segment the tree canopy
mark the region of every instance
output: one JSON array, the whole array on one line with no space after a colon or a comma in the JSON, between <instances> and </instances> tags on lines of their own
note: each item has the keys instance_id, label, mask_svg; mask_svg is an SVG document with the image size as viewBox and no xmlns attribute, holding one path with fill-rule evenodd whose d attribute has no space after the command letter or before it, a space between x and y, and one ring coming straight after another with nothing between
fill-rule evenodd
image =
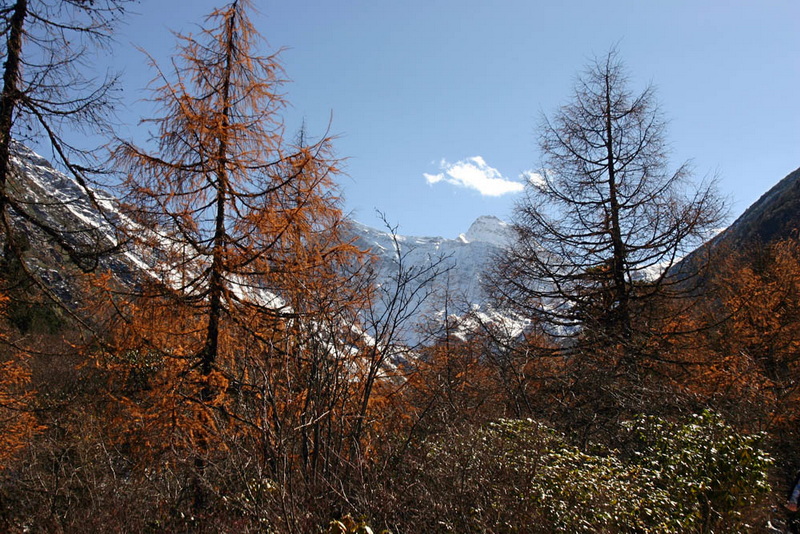
<instances>
[{"instance_id":1,"label":"tree canopy","mask_svg":"<svg viewBox=\"0 0 800 534\"><path fill-rule=\"evenodd\" d=\"M670 171L664 121L656 103L652 86L633 93L624 67L613 51L593 62L577 80L572 100L541 121L539 140L542 157L541 174L532 177L515 211L516 242L506 253L495 270L491 286L502 304L548 326L551 335L576 339L589 333L612 345L615 340L629 340L636 330L651 328L638 319L656 295L681 291L681 286L670 278L670 268L707 237L723 215L723 206L711 182L692 187L687 163Z\"/></svg>"}]
</instances>

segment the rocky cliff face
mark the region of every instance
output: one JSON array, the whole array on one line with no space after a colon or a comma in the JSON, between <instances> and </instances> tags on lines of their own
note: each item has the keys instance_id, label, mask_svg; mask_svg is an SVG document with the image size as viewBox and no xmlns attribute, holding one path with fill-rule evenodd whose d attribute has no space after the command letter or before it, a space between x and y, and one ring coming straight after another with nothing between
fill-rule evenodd
<instances>
[{"instance_id":1,"label":"rocky cliff face","mask_svg":"<svg viewBox=\"0 0 800 534\"><path fill-rule=\"evenodd\" d=\"M797 238L798 227L800 227L800 169L797 169L781 180L743 213L729 228L718 236L715 241L726 242L736 247L744 247L760 244L767 244L790 237Z\"/></svg>"}]
</instances>

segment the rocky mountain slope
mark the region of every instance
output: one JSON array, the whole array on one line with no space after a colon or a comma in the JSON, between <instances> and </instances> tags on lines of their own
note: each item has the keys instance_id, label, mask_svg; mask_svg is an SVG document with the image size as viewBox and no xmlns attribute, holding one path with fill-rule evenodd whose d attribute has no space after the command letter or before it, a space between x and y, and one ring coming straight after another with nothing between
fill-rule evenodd
<instances>
[{"instance_id":1,"label":"rocky mountain slope","mask_svg":"<svg viewBox=\"0 0 800 534\"><path fill-rule=\"evenodd\" d=\"M439 276L426 282L426 288L417 294L410 324L441 312L445 292L451 312L462 311L466 305L481 306L487 301L481 286L481 273L492 256L513 239L511 226L495 217L485 216L477 219L465 233L454 239L397 235L352 222L351 231L358 246L371 251L376 258L377 283L385 288L395 284L400 269L406 274L439 272ZM116 200L107 193L94 191L91 196L72 178L54 169L48 161L22 145L16 144L13 158L14 174L10 183L14 197L22 200L29 214L46 226L60 230L60 239L75 249L111 250L118 244L112 221L119 221L122 216L116 209ZM26 256L31 265L62 299L69 301L72 297L67 279L67 261L63 251L35 225L18 218L19 231L28 241ZM130 281L141 275L162 279L165 273L157 274L152 253L121 247L118 252L102 257L102 267L116 273L120 279ZM421 295L428 295L422 303Z\"/></svg>"},{"instance_id":2,"label":"rocky mountain slope","mask_svg":"<svg viewBox=\"0 0 800 534\"><path fill-rule=\"evenodd\" d=\"M726 243L738 248L748 247L757 244L767 244L790 237L797 237L798 227L800 227L800 169L797 169L781 180L754 203L732 224L712 241L712 243Z\"/></svg>"},{"instance_id":3,"label":"rocky mountain slope","mask_svg":"<svg viewBox=\"0 0 800 534\"><path fill-rule=\"evenodd\" d=\"M376 257L377 283L385 288L396 284L398 273L442 272L435 280L429 280L423 294L429 296L415 308L411 322L442 315L446 301L448 313L461 313L469 308L491 313L486 307L487 297L482 286L482 273L495 254L514 240L510 225L493 216L484 216L477 219L465 233L456 238L404 236L352 222L351 231L358 246L371 251ZM61 236L77 248L91 245L112 249L117 243L113 226L108 219L120 219L111 195L96 192L93 199L71 178L57 171L42 157L16 143L14 159L15 174L10 183L12 194L24 201L33 215L50 226L64 230ZM800 168L780 181L725 230L682 262L677 269L688 269L703 253L724 245L739 249L758 243L767 243L790 236L796 237L800 223ZM47 237L30 224L21 223L20 230L29 236L32 264L63 298L70 298L62 278L63 253L49 243ZM124 279L152 269L153 258L145 253L128 250L104 259L105 265ZM98 211L97 204L107 213L104 217Z\"/></svg>"},{"instance_id":4,"label":"rocky mountain slope","mask_svg":"<svg viewBox=\"0 0 800 534\"><path fill-rule=\"evenodd\" d=\"M718 262L728 254L735 252L749 253L752 249L789 238L798 239L798 232L800 228L800 169L797 169L782 179L750 206L728 227L673 267L673 270L681 276L692 276L707 262ZM713 275L713 263L709 272Z\"/></svg>"}]
</instances>

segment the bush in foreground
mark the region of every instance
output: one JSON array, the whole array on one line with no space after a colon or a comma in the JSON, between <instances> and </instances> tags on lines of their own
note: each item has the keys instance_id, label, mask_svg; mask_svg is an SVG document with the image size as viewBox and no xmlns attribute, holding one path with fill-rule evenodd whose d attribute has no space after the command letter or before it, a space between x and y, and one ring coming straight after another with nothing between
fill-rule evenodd
<instances>
[{"instance_id":1,"label":"bush in foreground","mask_svg":"<svg viewBox=\"0 0 800 534\"><path fill-rule=\"evenodd\" d=\"M767 472L772 460L761 448L762 434L741 434L712 413L706 412L675 423L658 417L642 417L623 425L623 450L581 450L571 445L565 436L532 420L498 420L472 432L466 429L425 443L425 452L404 477L405 494L396 508L404 517L386 521L397 531L479 533L576 532L736 532L748 530L747 517L768 489Z\"/></svg>"}]
</instances>

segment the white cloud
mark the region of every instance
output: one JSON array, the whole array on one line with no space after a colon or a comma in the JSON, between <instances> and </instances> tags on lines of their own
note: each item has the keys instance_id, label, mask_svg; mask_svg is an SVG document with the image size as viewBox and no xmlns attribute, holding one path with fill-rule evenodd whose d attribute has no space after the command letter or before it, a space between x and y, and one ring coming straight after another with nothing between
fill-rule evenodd
<instances>
[{"instance_id":1,"label":"white cloud","mask_svg":"<svg viewBox=\"0 0 800 534\"><path fill-rule=\"evenodd\" d=\"M538 189L543 190L547 187L547 183L545 177L541 173L531 170L527 170L522 173L520 177L525 181L529 183Z\"/></svg>"},{"instance_id":2,"label":"white cloud","mask_svg":"<svg viewBox=\"0 0 800 534\"><path fill-rule=\"evenodd\" d=\"M443 159L439 163L439 167L443 172L436 174L423 173L423 175L427 183L431 185L443 181L449 184L478 191L481 195L495 197L507 194L521 192L524 188L523 182L506 178L496 169L487 165L483 158L479 156L475 156L454 163L450 163Z\"/></svg>"},{"instance_id":3,"label":"white cloud","mask_svg":"<svg viewBox=\"0 0 800 534\"><path fill-rule=\"evenodd\" d=\"M443 180L445 175L441 173L434 175L426 173L422 173L428 184L433 184Z\"/></svg>"}]
</instances>

